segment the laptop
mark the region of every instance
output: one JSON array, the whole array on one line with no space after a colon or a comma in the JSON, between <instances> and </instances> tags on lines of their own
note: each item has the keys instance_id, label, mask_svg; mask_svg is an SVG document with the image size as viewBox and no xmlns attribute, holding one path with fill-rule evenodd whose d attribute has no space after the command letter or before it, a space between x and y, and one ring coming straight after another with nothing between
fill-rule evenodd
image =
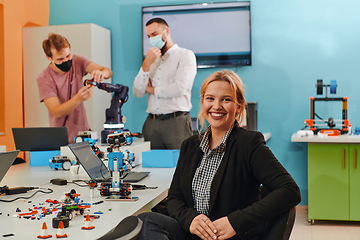
<instances>
[{"instance_id":1,"label":"laptop","mask_svg":"<svg viewBox=\"0 0 360 240\"><path fill-rule=\"evenodd\" d=\"M95 181L100 182L108 180L111 176L110 172L103 162L103 161L93 154L90 148L89 143L85 141L86 142L79 143L69 144L69 147L88 175L91 179ZM123 180L125 182L137 182L146 177L151 172L132 172L131 170Z\"/></svg>"},{"instance_id":2,"label":"laptop","mask_svg":"<svg viewBox=\"0 0 360 240\"><path fill-rule=\"evenodd\" d=\"M19 152L19 150L15 150L15 151L4 152L0 152L0 182L4 177L9 169L16 158Z\"/></svg>"},{"instance_id":3,"label":"laptop","mask_svg":"<svg viewBox=\"0 0 360 240\"><path fill-rule=\"evenodd\" d=\"M17 150L18 149L21 151L42 151L59 150L61 146L68 146L68 135L66 127L35 127L33 128L12 128L15 145Z\"/></svg>"},{"instance_id":4,"label":"laptop","mask_svg":"<svg viewBox=\"0 0 360 240\"><path fill-rule=\"evenodd\" d=\"M136 172L132 171L130 172L129 172L127 176L123 179L124 182L135 183L133 182L138 182L150 174L150 172Z\"/></svg>"},{"instance_id":5,"label":"laptop","mask_svg":"<svg viewBox=\"0 0 360 240\"><path fill-rule=\"evenodd\" d=\"M83 141L85 142L70 144L68 145L70 149L73 153L76 158L80 163L90 178L91 179L97 182L106 181L111 178L111 174L110 172L101 159L100 159L92 152L88 141Z\"/></svg>"}]
</instances>

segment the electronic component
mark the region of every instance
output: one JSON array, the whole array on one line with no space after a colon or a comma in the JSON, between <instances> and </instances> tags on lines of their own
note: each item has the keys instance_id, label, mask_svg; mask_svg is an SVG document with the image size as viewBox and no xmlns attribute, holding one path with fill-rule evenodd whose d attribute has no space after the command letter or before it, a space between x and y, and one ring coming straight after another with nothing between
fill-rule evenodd
<instances>
[{"instance_id":1,"label":"electronic component","mask_svg":"<svg viewBox=\"0 0 360 240\"><path fill-rule=\"evenodd\" d=\"M319 132L326 134L330 136L336 136L340 134L344 134L349 132L349 126L350 126L348 118L348 97L337 97L339 98L332 97L328 97L327 92L328 86L330 89L330 94L336 94L336 89L337 85L336 80L331 80L329 85L324 85L322 79L318 79L316 85L317 91L317 95L323 95L323 87L326 87L325 94L326 94L324 98L320 98L310 97L310 119L306 119L305 122L306 125L303 130L307 127L316 134ZM315 102L320 102L318 101L327 102L342 101L342 120L335 120L331 117L327 120L323 119L315 113ZM341 126L337 129L333 129L337 126L336 125ZM315 119L315 116L319 118L320 119Z\"/></svg>"},{"instance_id":2,"label":"electronic component","mask_svg":"<svg viewBox=\"0 0 360 240\"><path fill-rule=\"evenodd\" d=\"M117 195L124 196L128 196L131 194L132 188L130 184L128 183L121 183L117 182L118 186L114 186L114 182L109 182L111 183L105 182L103 182L98 190L100 191L100 195L103 196Z\"/></svg>"},{"instance_id":3,"label":"electronic component","mask_svg":"<svg viewBox=\"0 0 360 240\"><path fill-rule=\"evenodd\" d=\"M51 182L50 183L57 185L67 185L67 180L63 179L53 179L49 181Z\"/></svg>"},{"instance_id":4,"label":"electronic component","mask_svg":"<svg viewBox=\"0 0 360 240\"><path fill-rule=\"evenodd\" d=\"M25 193L31 190L36 189L36 187L18 187L14 188L8 188L5 190L5 194L8 195L18 194Z\"/></svg>"},{"instance_id":5,"label":"electronic component","mask_svg":"<svg viewBox=\"0 0 360 240\"><path fill-rule=\"evenodd\" d=\"M99 137L98 139L97 136L97 132L87 131L79 131L77 137L74 137L74 141L77 143L87 141L90 143L94 143L100 141Z\"/></svg>"},{"instance_id":6,"label":"electronic component","mask_svg":"<svg viewBox=\"0 0 360 240\"><path fill-rule=\"evenodd\" d=\"M105 91L114 93L111 102L110 108L106 109L105 114L106 120L104 124L104 129L101 133L101 143L106 143L106 136L115 130L121 130L124 126L124 119L121 113L121 108L123 104L127 102L129 95L128 96L129 87L119 84L114 85L114 84L98 82L93 81L93 79L88 79L84 81L84 86L89 85L95 86L100 89Z\"/></svg>"},{"instance_id":7,"label":"electronic component","mask_svg":"<svg viewBox=\"0 0 360 240\"><path fill-rule=\"evenodd\" d=\"M56 216L58 217L54 217L52 220L52 224L53 228L58 228L59 226L60 221L62 221L65 229L66 228L69 226L69 221L70 221L69 217L65 216Z\"/></svg>"},{"instance_id":8,"label":"electronic component","mask_svg":"<svg viewBox=\"0 0 360 240\"><path fill-rule=\"evenodd\" d=\"M57 155L52 158L54 159L49 159L49 165L51 169L53 169L57 170L62 169L68 171L69 171L71 166L73 165L70 159L66 156L61 156Z\"/></svg>"}]
</instances>

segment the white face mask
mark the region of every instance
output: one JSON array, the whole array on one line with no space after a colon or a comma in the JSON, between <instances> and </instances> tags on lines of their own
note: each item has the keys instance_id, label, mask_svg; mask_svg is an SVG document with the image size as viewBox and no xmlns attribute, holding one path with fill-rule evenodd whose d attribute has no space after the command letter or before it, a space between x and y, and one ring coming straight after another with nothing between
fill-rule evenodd
<instances>
[{"instance_id":1,"label":"white face mask","mask_svg":"<svg viewBox=\"0 0 360 240\"><path fill-rule=\"evenodd\" d=\"M160 49L162 49L165 45L166 42L162 40L162 33L153 37L149 38L149 43L151 47L156 47Z\"/></svg>"}]
</instances>

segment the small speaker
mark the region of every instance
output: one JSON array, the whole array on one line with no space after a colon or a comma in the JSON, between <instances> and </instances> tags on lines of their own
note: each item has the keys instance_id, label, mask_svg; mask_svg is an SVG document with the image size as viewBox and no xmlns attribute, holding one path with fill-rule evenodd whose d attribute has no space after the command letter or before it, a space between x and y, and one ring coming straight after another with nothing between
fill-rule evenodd
<instances>
[{"instance_id":1,"label":"small speaker","mask_svg":"<svg viewBox=\"0 0 360 240\"><path fill-rule=\"evenodd\" d=\"M198 134L198 133L197 118L191 118L192 128L193 135Z\"/></svg>"},{"instance_id":2,"label":"small speaker","mask_svg":"<svg viewBox=\"0 0 360 240\"><path fill-rule=\"evenodd\" d=\"M257 131L258 130L257 109L257 102L246 102L246 124L245 129L253 131Z\"/></svg>"}]
</instances>

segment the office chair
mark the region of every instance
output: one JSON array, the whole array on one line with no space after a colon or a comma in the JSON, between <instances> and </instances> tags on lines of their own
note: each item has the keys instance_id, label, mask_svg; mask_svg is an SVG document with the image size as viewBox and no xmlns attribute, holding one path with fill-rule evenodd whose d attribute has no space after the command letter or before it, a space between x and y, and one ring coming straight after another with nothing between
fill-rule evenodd
<instances>
[{"instance_id":1,"label":"office chair","mask_svg":"<svg viewBox=\"0 0 360 240\"><path fill-rule=\"evenodd\" d=\"M96 240L139 240L143 222L138 218L135 216L129 216L125 218L124 218L118 225L101 237Z\"/></svg>"},{"instance_id":2,"label":"office chair","mask_svg":"<svg viewBox=\"0 0 360 240\"><path fill-rule=\"evenodd\" d=\"M277 216L265 224L262 240L288 240L290 237L292 229L294 224L296 213L296 208L294 207L289 210ZM261 198L263 198L270 192L263 186L260 187L261 193Z\"/></svg>"},{"instance_id":3,"label":"office chair","mask_svg":"<svg viewBox=\"0 0 360 240\"><path fill-rule=\"evenodd\" d=\"M198 131L197 118L191 118L192 128L193 135L200 133Z\"/></svg>"}]
</instances>

